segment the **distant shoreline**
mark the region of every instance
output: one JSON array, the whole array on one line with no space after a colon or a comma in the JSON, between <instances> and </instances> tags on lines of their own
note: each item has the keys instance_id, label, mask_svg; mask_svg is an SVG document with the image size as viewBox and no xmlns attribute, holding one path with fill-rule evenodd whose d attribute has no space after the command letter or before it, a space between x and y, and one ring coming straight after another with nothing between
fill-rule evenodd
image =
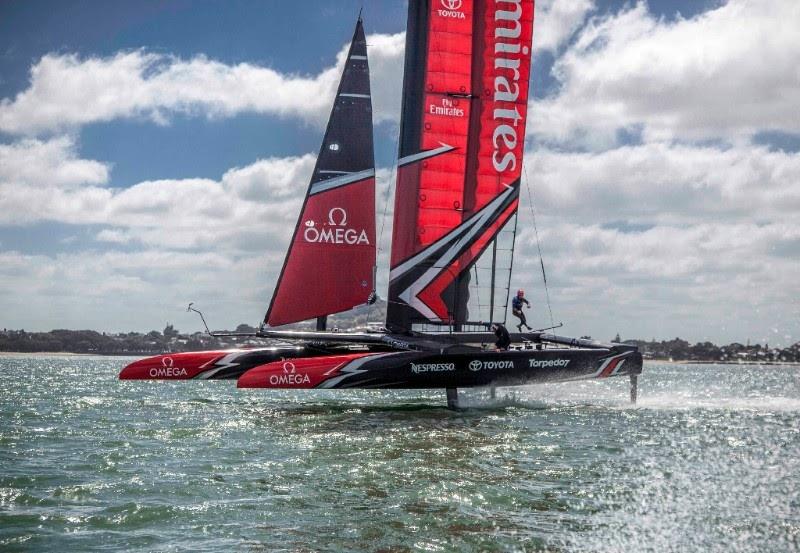
<instances>
[{"instance_id":1,"label":"distant shoreline","mask_svg":"<svg viewBox=\"0 0 800 553\"><path fill-rule=\"evenodd\" d=\"M645 359L644 363L656 363L670 365L704 364L715 365L783 366L800 366L800 362L786 361L735 361L691 360L655 359ZM126 353L122 354L104 353L84 353L62 352L14 352L0 351L0 358L9 357L66 357L145 357L155 355L154 353Z\"/></svg>"},{"instance_id":2,"label":"distant shoreline","mask_svg":"<svg viewBox=\"0 0 800 553\"><path fill-rule=\"evenodd\" d=\"M662 359L654 359L644 359L644 363L656 363L669 365L692 364L736 365L748 365L771 366L800 366L800 362L792 361L726 361L704 360L684 360Z\"/></svg>"},{"instance_id":3,"label":"distant shoreline","mask_svg":"<svg viewBox=\"0 0 800 553\"><path fill-rule=\"evenodd\" d=\"M38 357L42 356L59 357L95 357L99 356L106 357L138 357L154 355L146 353L142 354L132 353L119 354L107 353L85 353L63 352L50 352L46 351L38 352L22 352L0 351L0 358L5 357Z\"/></svg>"}]
</instances>

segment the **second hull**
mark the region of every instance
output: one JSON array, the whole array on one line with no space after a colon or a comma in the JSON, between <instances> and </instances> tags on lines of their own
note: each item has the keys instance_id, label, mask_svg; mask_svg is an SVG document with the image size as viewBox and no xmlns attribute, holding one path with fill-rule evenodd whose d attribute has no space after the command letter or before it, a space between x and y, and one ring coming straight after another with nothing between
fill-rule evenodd
<instances>
[{"instance_id":1,"label":"second hull","mask_svg":"<svg viewBox=\"0 0 800 553\"><path fill-rule=\"evenodd\" d=\"M410 389L433 388L461 388L493 385L504 386L519 385L538 382L554 382L640 374L642 370L642 357L638 351L610 349L561 349L443 354L436 352L407 352L367 353L281 360L265 364L249 370L238 379L238 386L245 388L400 388Z\"/></svg>"}]
</instances>

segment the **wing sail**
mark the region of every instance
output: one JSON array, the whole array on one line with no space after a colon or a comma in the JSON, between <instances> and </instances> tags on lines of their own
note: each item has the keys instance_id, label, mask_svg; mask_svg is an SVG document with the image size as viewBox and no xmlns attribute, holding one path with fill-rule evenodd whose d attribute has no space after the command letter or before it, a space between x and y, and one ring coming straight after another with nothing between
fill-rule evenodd
<instances>
[{"instance_id":1,"label":"wing sail","mask_svg":"<svg viewBox=\"0 0 800 553\"><path fill-rule=\"evenodd\" d=\"M503 230L515 222L519 190L526 119L534 0L410 0L407 36L400 147L394 219L387 326L395 330L410 330L414 324L448 324L457 327L469 321L470 289L470 270Z\"/></svg>"},{"instance_id":2,"label":"wing sail","mask_svg":"<svg viewBox=\"0 0 800 553\"><path fill-rule=\"evenodd\" d=\"M305 199L265 321L270 326L278 326L344 311L366 302L374 289L374 270L376 258L375 231L375 172L372 127L372 109L366 43L362 22L359 18L355 30L322 145Z\"/></svg>"}]
</instances>

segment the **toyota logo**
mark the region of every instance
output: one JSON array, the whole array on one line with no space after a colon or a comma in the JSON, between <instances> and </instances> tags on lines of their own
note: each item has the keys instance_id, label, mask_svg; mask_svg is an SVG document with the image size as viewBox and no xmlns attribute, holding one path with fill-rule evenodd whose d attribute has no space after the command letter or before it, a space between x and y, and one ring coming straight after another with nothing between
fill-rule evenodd
<instances>
[{"instance_id":1,"label":"toyota logo","mask_svg":"<svg viewBox=\"0 0 800 553\"><path fill-rule=\"evenodd\" d=\"M441 3L444 8L448 10L459 10L462 5L462 0L441 0Z\"/></svg>"},{"instance_id":2,"label":"toyota logo","mask_svg":"<svg viewBox=\"0 0 800 553\"><path fill-rule=\"evenodd\" d=\"M469 369L472 371L477 371L481 369L482 367L482 362L478 360L474 360L469 363Z\"/></svg>"}]
</instances>

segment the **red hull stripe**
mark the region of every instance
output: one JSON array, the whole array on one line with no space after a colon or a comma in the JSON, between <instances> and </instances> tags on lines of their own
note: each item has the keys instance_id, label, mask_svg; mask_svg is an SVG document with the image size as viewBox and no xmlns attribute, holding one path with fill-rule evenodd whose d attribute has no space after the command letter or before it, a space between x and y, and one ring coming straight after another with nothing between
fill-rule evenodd
<instances>
[{"instance_id":1,"label":"red hull stripe","mask_svg":"<svg viewBox=\"0 0 800 553\"><path fill-rule=\"evenodd\" d=\"M237 387L242 388L316 388L325 381L339 376L341 370L349 363L360 358L376 354L363 353L356 354L282 360L254 367L238 378Z\"/></svg>"},{"instance_id":2,"label":"red hull stripe","mask_svg":"<svg viewBox=\"0 0 800 553\"><path fill-rule=\"evenodd\" d=\"M606 378L614 375L621 366L626 360L626 355L621 355L610 359L606 361L606 365L600 369L595 378Z\"/></svg>"},{"instance_id":3,"label":"red hull stripe","mask_svg":"<svg viewBox=\"0 0 800 553\"><path fill-rule=\"evenodd\" d=\"M217 351L201 352L179 353L160 355L139 360L126 366L119 374L119 379L126 380L182 380L194 378L213 367L215 363L233 352Z\"/></svg>"}]
</instances>

